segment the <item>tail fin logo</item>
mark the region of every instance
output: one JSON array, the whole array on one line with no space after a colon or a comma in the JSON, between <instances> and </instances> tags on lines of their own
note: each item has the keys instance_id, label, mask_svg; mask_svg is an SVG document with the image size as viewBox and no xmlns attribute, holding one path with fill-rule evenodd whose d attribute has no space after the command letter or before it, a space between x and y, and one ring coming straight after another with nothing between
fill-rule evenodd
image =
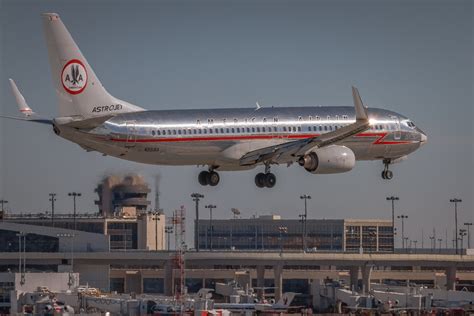
<instances>
[{"instance_id":1,"label":"tail fin logo","mask_svg":"<svg viewBox=\"0 0 474 316\"><path fill-rule=\"evenodd\" d=\"M86 69L84 65L79 59L73 59L66 63L66 64L63 68L61 76L62 78L62 83L65 90L72 95L76 95L81 93L86 87L88 78Z\"/></svg>"}]
</instances>

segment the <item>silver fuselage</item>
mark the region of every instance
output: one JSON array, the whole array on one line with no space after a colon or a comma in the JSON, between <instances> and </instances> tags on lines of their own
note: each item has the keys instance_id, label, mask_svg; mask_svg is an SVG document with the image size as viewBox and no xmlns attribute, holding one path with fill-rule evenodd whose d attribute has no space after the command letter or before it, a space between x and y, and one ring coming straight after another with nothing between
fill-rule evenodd
<instances>
[{"instance_id":1,"label":"silver fuselage","mask_svg":"<svg viewBox=\"0 0 474 316\"><path fill-rule=\"evenodd\" d=\"M354 107L287 107L251 109L247 108L147 111L119 114L109 119L99 126L90 130L80 130L57 125L61 136L76 143L89 150L93 150L108 155L142 163L162 165L208 165L220 170L239 170L251 168L240 166L239 159L245 154L254 150L300 139L318 136L355 122ZM343 140L335 144L346 146L354 152L357 160L395 159L408 155L417 149L426 141L426 137L407 117L391 111L374 108L368 109L371 126L368 130Z\"/></svg>"}]
</instances>

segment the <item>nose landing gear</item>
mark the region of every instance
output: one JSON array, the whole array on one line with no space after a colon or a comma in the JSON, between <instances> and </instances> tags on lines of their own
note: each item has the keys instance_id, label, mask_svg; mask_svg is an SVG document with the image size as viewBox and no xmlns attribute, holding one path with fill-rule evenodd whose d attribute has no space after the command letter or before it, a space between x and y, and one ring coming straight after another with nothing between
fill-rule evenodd
<instances>
[{"instance_id":1,"label":"nose landing gear","mask_svg":"<svg viewBox=\"0 0 474 316\"><path fill-rule=\"evenodd\" d=\"M383 161L384 165L384 169L381 174L382 178L385 180L391 180L393 177L393 173L390 169L389 171L389 165L391 162L390 160L386 159L384 160Z\"/></svg>"}]
</instances>

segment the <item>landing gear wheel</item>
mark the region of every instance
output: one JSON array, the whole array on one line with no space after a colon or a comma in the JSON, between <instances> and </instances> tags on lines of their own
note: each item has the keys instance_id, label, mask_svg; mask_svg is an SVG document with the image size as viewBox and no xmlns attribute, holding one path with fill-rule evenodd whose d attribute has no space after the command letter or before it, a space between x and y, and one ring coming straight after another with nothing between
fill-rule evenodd
<instances>
[{"instance_id":1,"label":"landing gear wheel","mask_svg":"<svg viewBox=\"0 0 474 316\"><path fill-rule=\"evenodd\" d=\"M205 186L209 184L209 181L210 175L208 171L203 171L199 173L198 179L199 183L203 186Z\"/></svg>"},{"instance_id":2,"label":"landing gear wheel","mask_svg":"<svg viewBox=\"0 0 474 316\"><path fill-rule=\"evenodd\" d=\"M389 159L387 159L383 161L384 165L384 170L382 172L382 178L386 180L391 180L393 177L393 173L390 169L389 171L389 166L391 162Z\"/></svg>"},{"instance_id":3,"label":"landing gear wheel","mask_svg":"<svg viewBox=\"0 0 474 316\"><path fill-rule=\"evenodd\" d=\"M210 186L215 186L219 183L220 179L220 177L218 173L213 171L207 173L209 174L207 179Z\"/></svg>"},{"instance_id":4,"label":"landing gear wheel","mask_svg":"<svg viewBox=\"0 0 474 316\"><path fill-rule=\"evenodd\" d=\"M263 173L258 173L255 177L255 183L257 187L261 188L265 187L265 174Z\"/></svg>"},{"instance_id":5,"label":"landing gear wheel","mask_svg":"<svg viewBox=\"0 0 474 316\"><path fill-rule=\"evenodd\" d=\"M390 170L386 170L382 171L382 178L386 180L391 180L393 177L393 172Z\"/></svg>"},{"instance_id":6,"label":"landing gear wheel","mask_svg":"<svg viewBox=\"0 0 474 316\"><path fill-rule=\"evenodd\" d=\"M276 178L274 174L272 173L269 173L265 174L265 186L268 188L273 188L275 186L276 182Z\"/></svg>"}]
</instances>

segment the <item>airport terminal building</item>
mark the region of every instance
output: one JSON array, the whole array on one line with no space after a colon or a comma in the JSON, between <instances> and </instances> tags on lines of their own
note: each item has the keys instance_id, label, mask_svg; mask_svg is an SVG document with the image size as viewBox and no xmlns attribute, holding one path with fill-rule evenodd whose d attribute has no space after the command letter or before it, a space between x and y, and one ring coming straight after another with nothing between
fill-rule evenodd
<instances>
[{"instance_id":1,"label":"airport terminal building","mask_svg":"<svg viewBox=\"0 0 474 316\"><path fill-rule=\"evenodd\" d=\"M206 250L280 250L301 250L305 247L307 251L361 252L394 252L394 236L391 221L378 219L310 219L305 222L295 219L283 219L278 215L265 215L257 218L244 219L210 220L200 220L196 223L199 236L195 241L195 248ZM304 238L306 243L304 247Z\"/></svg>"}]
</instances>

